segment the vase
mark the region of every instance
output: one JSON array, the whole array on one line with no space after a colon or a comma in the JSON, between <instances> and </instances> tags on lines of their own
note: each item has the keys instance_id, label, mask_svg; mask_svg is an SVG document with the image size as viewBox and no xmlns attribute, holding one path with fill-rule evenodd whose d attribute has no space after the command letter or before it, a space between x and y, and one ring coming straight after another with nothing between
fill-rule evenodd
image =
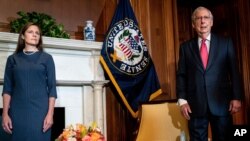
<instances>
[{"instance_id":1,"label":"vase","mask_svg":"<svg viewBox=\"0 0 250 141\"><path fill-rule=\"evenodd\" d=\"M94 41L95 39L95 28L93 26L93 21L89 20L87 21L86 22L86 26L84 28L84 32L83 30L84 36L84 40L90 41Z\"/></svg>"}]
</instances>

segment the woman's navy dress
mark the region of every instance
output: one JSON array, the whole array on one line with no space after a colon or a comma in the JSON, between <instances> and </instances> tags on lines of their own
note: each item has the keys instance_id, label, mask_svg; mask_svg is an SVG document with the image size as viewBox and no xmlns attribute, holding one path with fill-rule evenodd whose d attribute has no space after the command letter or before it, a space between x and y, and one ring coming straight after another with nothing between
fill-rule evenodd
<instances>
[{"instance_id":1,"label":"woman's navy dress","mask_svg":"<svg viewBox=\"0 0 250 141\"><path fill-rule=\"evenodd\" d=\"M54 62L52 56L44 52L40 51L31 55L27 55L22 52L17 53L9 56L7 60L4 78L4 82L3 93L8 93L11 97L9 113L12 123L13 128L12 131L12 141L50 141L51 133L51 129L44 133L43 132L43 123L46 115L48 111L49 97L57 97L56 87L55 70Z\"/></svg>"}]
</instances>

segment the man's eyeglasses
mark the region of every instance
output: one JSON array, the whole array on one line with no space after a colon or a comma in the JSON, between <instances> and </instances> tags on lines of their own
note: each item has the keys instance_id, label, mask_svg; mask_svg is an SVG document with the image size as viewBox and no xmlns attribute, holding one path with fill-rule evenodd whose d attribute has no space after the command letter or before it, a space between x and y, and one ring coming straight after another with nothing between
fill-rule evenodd
<instances>
[{"instance_id":1,"label":"man's eyeglasses","mask_svg":"<svg viewBox=\"0 0 250 141\"><path fill-rule=\"evenodd\" d=\"M195 17L195 21L201 21L202 19L207 20L211 18L210 16L203 16L199 17Z\"/></svg>"}]
</instances>

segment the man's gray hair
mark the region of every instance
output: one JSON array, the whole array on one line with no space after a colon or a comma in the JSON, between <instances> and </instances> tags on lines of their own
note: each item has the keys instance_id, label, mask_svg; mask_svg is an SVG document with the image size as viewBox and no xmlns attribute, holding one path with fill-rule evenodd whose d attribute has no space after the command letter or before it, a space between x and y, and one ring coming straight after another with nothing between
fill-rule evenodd
<instances>
[{"instance_id":1,"label":"man's gray hair","mask_svg":"<svg viewBox=\"0 0 250 141\"><path fill-rule=\"evenodd\" d=\"M210 10L205 7L200 6L196 8L192 14L191 18L192 22L194 22L196 17L196 13L201 10L207 10L209 13L210 18L213 20L213 16Z\"/></svg>"}]
</instances>

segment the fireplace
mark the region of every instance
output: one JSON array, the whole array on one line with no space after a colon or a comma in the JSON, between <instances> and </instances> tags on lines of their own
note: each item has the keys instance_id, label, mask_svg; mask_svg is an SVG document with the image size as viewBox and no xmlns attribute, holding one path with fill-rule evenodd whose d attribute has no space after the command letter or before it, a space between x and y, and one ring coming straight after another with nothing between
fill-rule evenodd
<instances>
[{"instance_id":1,"label":"fireplace","mask_svg":"<svg viewBox=\"0 0 250 141\"><path fill-rule=\"evenodd\" d=\"M52 127L51 140L52 141L54 141L62 132L65 127L65 108L61 107L57 107L56 109L55 107L54 114L54 123ZM0 139L4 137L1 136L4 134L4 136L9 136L8 134L4 133L0 133L0 137L1 135ZM0 108L0 118L2 114L2 108ZM0 130L0 132L5 132L2 130ZM2 119L1 117L0 119ZM0 128L2 128L1 126Z\"/></svg>"},{"instance_id":2,"label":"fireplace","mask_svg":"<svg viewBox=\"0 0 250 141\"><path fill-rule=\"evenodd\" d=\"M54 111L54 123L52 127L51 141L54 141L62 132L65 127L65 108L61 107L56 107Z\"/></svg>"},{"instance_id":3,"label":"fireplace","mask_svg":"<svg viewBox=\"0 0 250 141\"><path fill-rule=\"evenodd\" d=\"M52 55L55 63L56 70L57 88L58 96L55 105L56 108L64 108L65 117L64 118L64 127L73 124L80 123L88 125L94 120L106 136L106 96L105 89L104 85L108 82L104 77L103 69L99 63L100 51L102 46L102 42L98 42L86 41L70 39L63 39L47 37L43 37L44 47L43 45L45 51ZM7 58L15 50L18 37L18 34L4 32L0 32L0 91L2 91L3 79L5 66ZM2 97L0 97L0 108L2 108ZM63 117L58 117L57 120Z\"/></svg>"}]
</instances>

